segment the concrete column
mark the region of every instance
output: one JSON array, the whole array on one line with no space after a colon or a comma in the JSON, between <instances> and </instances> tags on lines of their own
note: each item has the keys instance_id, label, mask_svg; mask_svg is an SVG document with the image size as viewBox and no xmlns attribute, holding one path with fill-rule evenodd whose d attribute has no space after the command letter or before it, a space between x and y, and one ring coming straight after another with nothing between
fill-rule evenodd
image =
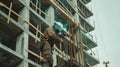
<instances>
[{"instance_id":1,"label":"concrete column","mask_svg":"<svg viewBox=\"0 0 120 67\"><path fill-rule=\"evenodd\" d=\"M16 52L17 52L22 55L23 55L24 58L28 58L28 52L25 51L25 49L28 49L29 37L29 35L23 31L17 38L16 45ZM27 19L28 21L29 19L29 11L25 6L20 12L19 14L23 17ZM19 18L18 17L18 22L24 26L24 28L29 30L29 25L26 23L24 23L23 19ZM28 67L28 62L24 60L16 67ZM27 4L25 5L29 5L29 0L22 0Z\"/></svg>"},{"instance_id":2,"label":"concrete column","mask_svg":"<svg viewBox=\"0 0 120 67\"><path fill-rule=\"evenodd\" d=\"M24 37L23 39L23 34L21 34L17 37L16 44L16 52L20 54L22 54L22 45L23 41Z\"/></svg>"},{"instance_id":3,"label":"concrete column","mask_svg":"<svg viewBox=\"0 0 120 67\"><path fill-rule=\"evenodd\" d=\"M45 18L47 22L51 25L53 25L55 20L54 17L54 9L51 5L46 11L46 12L49 17L45 16L47 17Z\"/></svg>"}]
</instances>

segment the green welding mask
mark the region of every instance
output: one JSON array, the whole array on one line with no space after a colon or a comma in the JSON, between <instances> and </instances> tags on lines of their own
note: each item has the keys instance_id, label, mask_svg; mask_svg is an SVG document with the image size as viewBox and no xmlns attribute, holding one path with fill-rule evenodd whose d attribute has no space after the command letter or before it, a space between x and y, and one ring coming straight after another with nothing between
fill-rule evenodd
<instances>
[{"instance_id":1,"label":"green welding mask","mask_svg":"<svg viewBox=\"0 0 120 67\"><path fill-rule=\"evenodd\" d=\"M62 23L58 22L55 22L54 28L55 26L55 30L57 33L61 33L63 31L63 27Z\"/></svg>"}]
</instances>

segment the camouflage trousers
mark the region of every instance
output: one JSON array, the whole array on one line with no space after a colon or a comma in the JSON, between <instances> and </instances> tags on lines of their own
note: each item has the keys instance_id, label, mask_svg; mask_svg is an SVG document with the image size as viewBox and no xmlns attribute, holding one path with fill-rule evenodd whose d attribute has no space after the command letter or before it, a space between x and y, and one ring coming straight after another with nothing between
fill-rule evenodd
<instances>
[{"instance_id":1,"label":"camouflage trousers","mask_svg":"<svg viewBox=\"0 0 120 67\"><path fill-rule=\"evenodd\" d=\"M48 41L45 41L43 48L43 50L42 54L43 58L45 58L49 64L50 67L52 67L53 63L52 52L51 47Z\"/></svg>"}]
</instances>

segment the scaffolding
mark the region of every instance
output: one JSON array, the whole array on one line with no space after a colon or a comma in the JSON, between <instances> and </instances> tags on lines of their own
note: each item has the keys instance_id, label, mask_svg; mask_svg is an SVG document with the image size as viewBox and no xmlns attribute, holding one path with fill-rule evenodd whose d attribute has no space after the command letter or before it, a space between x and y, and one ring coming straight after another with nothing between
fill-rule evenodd
<instances>
[{"instance_id":1,"label":"scaffolding","mask_svg":"<svg viewBox=\"0 0 120 67\"><path fill-rule=\"evenodd\" d=\"M20 35L21 34L21 32L24 32L27 33L28 36L30 40L29 40L28 43L29 43L28 46L27 46L28 48L26 48L24 50L21 51L25 51L25 53L27 52L28 53L28 55L25 54L26 57L24 57L25 56L18 53L15 51L15 48L14 49L9 48L9 46L6 47L6 45L4 45L4 43L3 44L0 44L0 48L1 48L0 51L4 51L0 53L0 57L2 57L2 53L6 53L7 54L7 53L10 54L10 56L12 56L15 55L17 57L17 59L19 59L20 60L19 63L21 62L24 61L24 60L27 61L29 64L28 64L29 67L39 67L39 66L42 66L42 61L45 61L45 58L44 58L41 56L40 48L39 47L40 46L42 41L41 40L42 40L42 38L44 38L45 37L43 33L43 31L46 28L44 27L45 24L48 27L48 26L51 26L48 23L46 23L46 21L43 20L43 19L45 19L45 17L48 17L49 19L54 19L54 18L51 18L51 16L50 15L48 15L48 13L45 11L48 10L49 7L51 7L51 6L55 9L55 11L57 11L62 18L67 21L67 24L68 24L68 31L65 31L65 33L69 36L65 36L63 39L68 43L66 43L66 46L68 46L68 47L65 47L65 50L64 51L62 51L62 47L59 48L57 46L54 45L53 49L54 48L54 49L58 54L60 54L61 59L62 58L62 61L66 61L64 63L67 62L68 64L64 64L64 66L63 67L66 67L66 65L70 65L70 67L74 67L75 65L78 65L79 67L90 67L90 66L93 66L99 63L99 60L96 59L97 59L92 57L94 61L93 61L93 64L92 65L88 62L89 60L88 59L90 59L91 57L90 58L86 58L86 56L89 57L90 55L85 54L86 52L84 51L86 47L87 48L87 50L90 50L91 52L94 52L91 49L94 48L96 46L96 43L92 42L89 38L88 41L90 41L92 44L90 44L94 46L91 47L91 46L88 46L86 45L87 43L85 43L85 41L82 40L87 40L87 38L85 34L81 32L89 33L90 31L92 31L93 29L92 30L86 30L84 28L89 29L89 28L86 28L88 26L84 24L84 26L81 25L81 22L78 21L76 21L76 19L74 18L74 15L71 13L72 9L69 10L67 7L64 5L64 3L62 3L63 2L63 0L45 0L43 1L43 0L35 0L35 3L33 2L33 0L25 0L28 1L29 5L27 5L24 3L24 1L22 1L22 0L18 1L17 2L19 2L19 5L23 5L24 7L20 8L23 9L23 8L27 8L26 10L30 11L31 13L30 14L31 17L35 13L32 13L32 12L35 12L36 13L37 17L41 17L41 18L39 18L41 20L38 24L36 21L31 20L31 19L34 19L30 17L30 19L29 18L27 18L20 15L19 12L16 12L14 7L16 3L16 1L14 2L14 1L9 2L9 4L5 3L4 1L0 1L0 8L1 10L0 10L0 16L3 17L8 20L4 22L7 22L7 24L4 24L4 23L0 22L1 24L5 25L5 26L12 27L12 26L16 28L20 28L20 30L19 33L17 33L15 37L20 37L18 35ZM16 20L16 19L13 19L13 15L17 17L17 20L18 20L18 18L21 19L23 21L23 23L27 24L29 27L28 27L29 29L27 29L23 25L21 25L22 24L16 21L13 21ZM75 5L75 8L77 8L77 10L82 12L82 14L85 18L88 18L88 16L91 16L91 14L90 15L87 15L85 14L83 9L80 9L80 6L79 5ZM41 9L41 7L40 6L38 6L38 3L43 3L43 4L40 4L44 6L44 9ZM14 62L14 64L11 63L11 66L16 66L19 65L17 62L16 63ZM5 66L5 64L2 63L5 62L5 60L4 61L0 61L0 63L1 65ZM61 65L61 62L57 63L56 61L54 61L58 67L59 66L59 64ZM1 8L3 8L9 12L7 13L3 10ZM32 46L38 46L34 48ZM32 41L32 46L30 45L29 44L31 44ZM78 14L79 17L79 15L78 12L76 12ZM30 43L29 41L32 40ZM76 3L78 0L76 0ZM73 3L71 5L74 5ZM0 19L0 20L3 20L3 19ZM38 47L38 50L36 48ZM59 58L56 58L56 59L59 59ZM14 31L13 33L16 32ZM9 66L10 64L7 65ZM69 2L68 0L67 2ZM30 4L32 5L30 6ZM72 7L70 7L71 9ZM56 21L54 20L54 22ZM7 32L9 32L8 30ZM2 35L4 35L3 33ZM10 34L8 34L10 36ZM33 55L34 57L32 57ZM49 3L49 6L48 6ZM84 4L81 4L84 5ZM77 31L77 32L74 32ZM25 63L25 62L22 62Z\"/></svg>"}]
</instances>

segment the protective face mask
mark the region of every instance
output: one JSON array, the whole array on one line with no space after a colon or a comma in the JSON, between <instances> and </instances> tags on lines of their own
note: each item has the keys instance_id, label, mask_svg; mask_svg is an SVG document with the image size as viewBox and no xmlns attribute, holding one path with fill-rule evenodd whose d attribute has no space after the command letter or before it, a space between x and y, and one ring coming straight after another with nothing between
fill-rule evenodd
<instances>
[{"instance_id":1,"label":"protective face mask","mask_svg":"<svg viewBox=\"0 0 120 67\"><path fill-rule=\"evenodd\" d=\"M55 26L55 30L59 30L57 31L62 32L63 28L62 26L56 24Z\"/></svg>"}]
</instances>

